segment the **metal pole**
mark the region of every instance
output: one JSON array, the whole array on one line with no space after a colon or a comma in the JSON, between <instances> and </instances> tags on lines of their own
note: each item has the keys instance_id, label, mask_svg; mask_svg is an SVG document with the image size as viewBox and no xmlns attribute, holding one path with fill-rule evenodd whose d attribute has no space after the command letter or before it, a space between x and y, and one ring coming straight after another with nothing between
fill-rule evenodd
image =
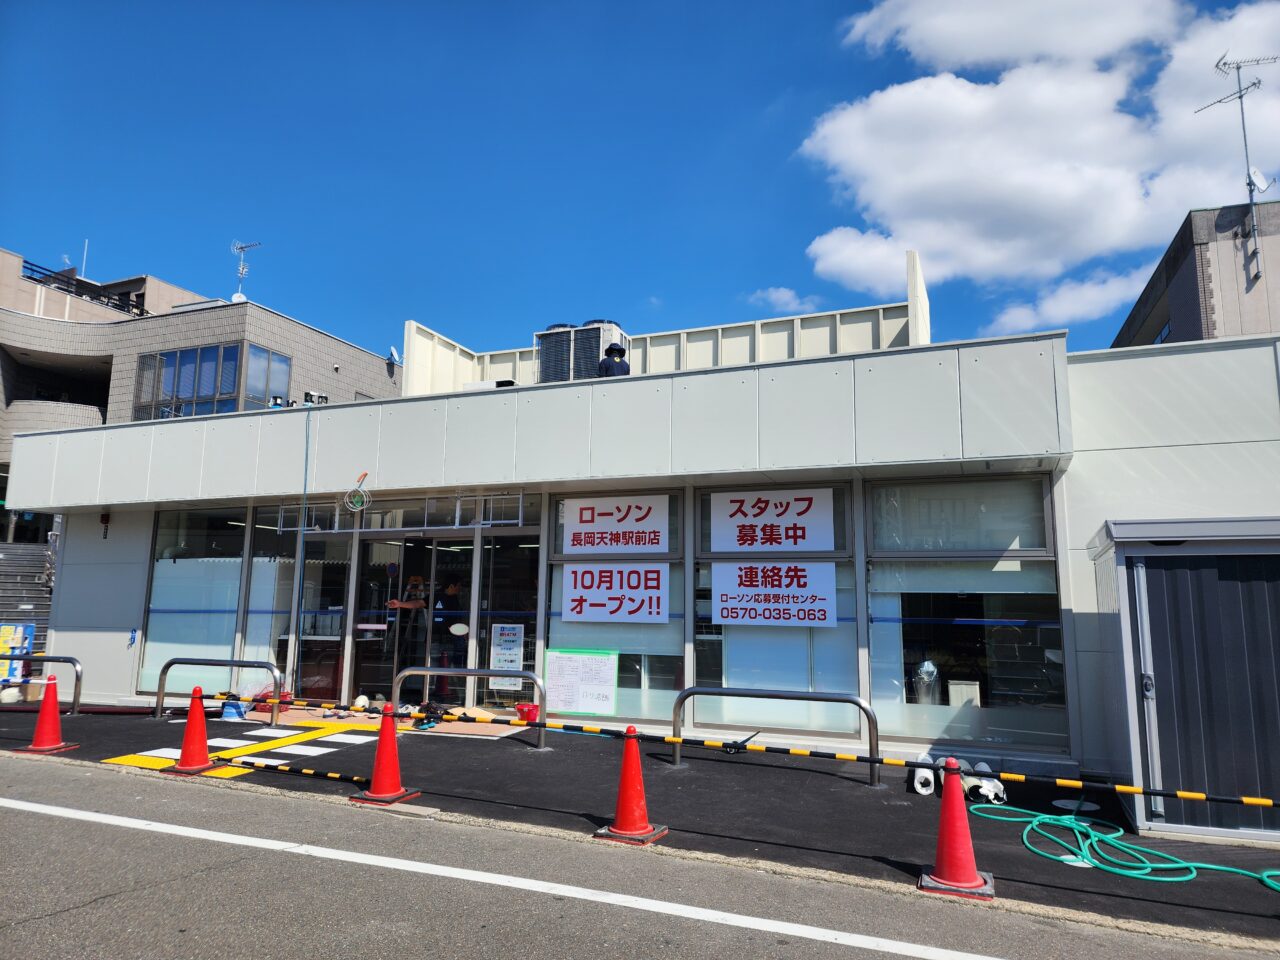
<instances>
[{"instance_id":1,"label":"metal pole","mask_svg":"<svg viewBox=\"0 0 1280 960\"><path fill-rule=\"evenodd\" d=\"M681 735L682 714L685 703L694 697L704 696L850 704L860 710L867 719L870 756L879 758L878 720L873 709L867 701L853 694L740 688L692 687L681 691L675 699L672 718L672 737L678 741ZM879 788L881 779L880 765L872 762L869 766L869 785ZM672 755L673 766L681 766L681 743L675 742Z\"/></svg>"},{"instance_id":2,"label":"metal pole","mask_svg":"<svg viewBox=\"0 0 1280 960\"><path fill-rule=\"evenodd\" d=\"M168 671L175 665L182 665L253 668L265 670L272 674L273 688L273 697L277 702L272 704L271 724L277 723L280 709L279 699L282 691L283 676L275 664L267 661L206 659L198 658L175 658L165 662L160 671L157 686L157 694L154 718L159 720L162 715Z\"/></svg>"},{"instance_id":3,"label":"metal pole","mask_svg":"<svg viewBox=\"0 0 1280 960\"><path fill-rule=\"evenodd\" d=\"M544 682L537 674L531 671L520 670L432 667L411 667L400 671L393 680L391 699L393 708L399 708L399 696L404 679L413 676L424 676L424 691L429 688L431 676L491 678L515 678L529 681L535 686L535 700L539 708L539 715L545 722L547 696ZM546 749L546 727L538 727L538 750Z\"/></svg>"},{"instance_id":4,"label":"metal pole","mask_svg":"<svg viewBox=\"0 0 1280 960\"><path fill-rule=\"evenodd\" d=\"M1242 65L1236 64L1237 78L1237 94L1239 102L1246 171L1246 182L1249 193L1250 216L1251 226L1250 232L1253 243L1253 249L1255 257L1260 257L1255 198L1255 187L1251 170L1248 147L1244 103L1244 93L1241 74Z\"/></svg>"},{"instance_id":5,"label":"metal pole","mask_svg":"<svg viewBox=\"0 0 1280 960\"><path fill-rule=\"evenodd\" d=\"M36 663L63 663L71 665L74 671L74 676L71 715L78 715L80 706L83 675L82 665L78 659L71 656L36 654L4 654L0 659Z\"/></svg>"}]
</instances>

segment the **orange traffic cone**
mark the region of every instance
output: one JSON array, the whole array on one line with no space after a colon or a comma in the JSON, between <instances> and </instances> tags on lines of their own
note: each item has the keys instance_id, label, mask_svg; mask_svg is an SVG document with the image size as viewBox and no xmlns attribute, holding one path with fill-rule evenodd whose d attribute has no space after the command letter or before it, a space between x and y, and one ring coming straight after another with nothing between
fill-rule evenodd
<instances>
[{"instance_id":1,"label":"orange traffic cone","mask_svg":"<svg viewBox=\"0 0 1280 960\"><path fill-rule=\"evenodd\" d=\"M917 889L927 892L947 894L982 900L994 900L994 884L992 874L977 871L967 816L959 764L954 757L945 761L945 772L938 837L933 870L922 872Z\"/></svg>"},{"instance_id":2,"label":"orange traffic cone","mask_svg":"<svg viewBox=\"0 0 1280 960\"><path fill-rule=\"evenodd\" d=\"M420 796L420 791L408 791L401 784L395 722L391 704L385 702L376 752L372 782L369 789L349 798L354 802L381 805L389 805Z\"/></svg>"},{"instance_id":3,"label":"orange traffic cone","mask_svg":"<svg viewBox=\"0 0 1280 960\"><path fill-rule=\"evenodd\" d=\"M649 823L643 783L639 749L635 726L627 726L624 744L622 769L613 825L597 830L596 837L637 845L647 845L665 836L668 832L667 826L656 826Z\"/></svg>"},{"instance_id":4,"label":"orange traffic cone","mask_svg":"<svg viewBox=\"0 0 1280 960\"><path fill-rule=\"evenodd\" d=\"M45 689L38 715L32 742L29 746L17 748L19 751L44 754L58 753L76 748L78 744L63 742L61 732L56 677L50 675L46 681Z\"/></svg>"},{"instance_id":5,"label":"orange traffic cone","mask_svg":"<svg viewBox=\"0 0 1280 960\"><path fill-rule=\"evenodd\" d=\"M202 689L198 686L193 688L184 734L180 757L176 765L166 769L162 772L184 776L199 774L216 766L210 759L208 752L206 726Z\"/></svg>"}]
</instances>

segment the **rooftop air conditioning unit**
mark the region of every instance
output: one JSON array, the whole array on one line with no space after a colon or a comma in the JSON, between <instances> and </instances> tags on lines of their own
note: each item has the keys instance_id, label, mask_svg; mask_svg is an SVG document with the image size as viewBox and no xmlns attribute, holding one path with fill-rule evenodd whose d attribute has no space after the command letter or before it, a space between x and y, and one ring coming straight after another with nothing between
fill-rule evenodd
<instances>
[{"instance_id":1,"label":"rooftop air conditioning unit","mask_svg":"<svg viewBox=\"0 0 1280 960\"><path fill-rule=\"evenodd\" d=\"M596 378L600 360L604 358L606 350L611 343L617 342L627 349L630 342L619 326L605 320L592 320L576 328L569 324L553 324L544 331L535 334L535 345L538 351L539 383L547 383Z\"/></svg>"}]
</instances>

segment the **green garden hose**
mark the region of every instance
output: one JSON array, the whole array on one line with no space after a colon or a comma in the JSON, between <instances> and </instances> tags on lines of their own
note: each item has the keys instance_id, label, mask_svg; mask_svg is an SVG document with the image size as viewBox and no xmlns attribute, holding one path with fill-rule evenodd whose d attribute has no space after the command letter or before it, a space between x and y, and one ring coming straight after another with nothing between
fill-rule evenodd
<instances>
[{"instance_id":1,"label":"green garden hose","mask_svg":"<svg viewBox=\"0 0 1280 960\"><path fill-rule=\"evenodd\" d=\"M1080 862L1115 875L1156 882L1183 882L1194 880L1200 871L1213 871L1239 875L1257 880L1272 891L1280 892L1280 869L1272 869L1257 873L1239 868L1183 860L1172 855L1120 839L1126 832L1114 823L1078 815L1079 807L1071 815L1044 814L1018 807L990 804L975 804L970 807L972 814L987 819L1024 825L1022 840L1027 849L1035 855L1064 863Z\"/></svg>"}]
</instances>

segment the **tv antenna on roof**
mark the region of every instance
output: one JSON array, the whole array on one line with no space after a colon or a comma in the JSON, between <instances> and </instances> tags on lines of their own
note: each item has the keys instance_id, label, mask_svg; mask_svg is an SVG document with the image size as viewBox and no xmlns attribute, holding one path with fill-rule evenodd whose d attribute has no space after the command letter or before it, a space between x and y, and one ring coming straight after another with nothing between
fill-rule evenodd
<instances>
[{"instance_id":1,"label":"tv antenna on roof","mask_svg":"<svg viewBox=\"0 0 1280 960\"><path fill-rule=\"evenodd\" d=\"M248 272L248 267L244 255L247 250L262 246L261 242L244 243L234 240L231 248L233 253L238 255L239 263L237 272L238 278L237 292L232 296L232 302L237 303L244 302L248 300L242 292L243 282Z\"/></svg>"},{"instance_id":2,"label":"tv antenna on roof","mask_svg":"<svg viewBox=\"0 0 1280 960\"><path fill-rule=\"evenodd\" d=\"M1245 251L1246 264L1251 257L1255 262L1251 278L1256 281L1261 278L1261 262L1255 200L1255 193L1265 191L1270 184L1264 176L1260 178L1266 182L1259 183L1256 169L1251 166L1249 159L1244 103L1244 99L1247 94L1261 87L1261 79L1256 77L1247 85L1242 82L1242 71L1245 67L1268 65L1280 62L1280 55L1229 61L1225 51L1215 65L1215 70L1224 77L1229 77L1232 70L1236 72L1237 90L1196 110L1196 114L1213 106L1239 100L1246 172L1246 182L1249 194L1250 227L1246 235L1252 239L1252 251Z\"/></svg>"}]
</instances>

